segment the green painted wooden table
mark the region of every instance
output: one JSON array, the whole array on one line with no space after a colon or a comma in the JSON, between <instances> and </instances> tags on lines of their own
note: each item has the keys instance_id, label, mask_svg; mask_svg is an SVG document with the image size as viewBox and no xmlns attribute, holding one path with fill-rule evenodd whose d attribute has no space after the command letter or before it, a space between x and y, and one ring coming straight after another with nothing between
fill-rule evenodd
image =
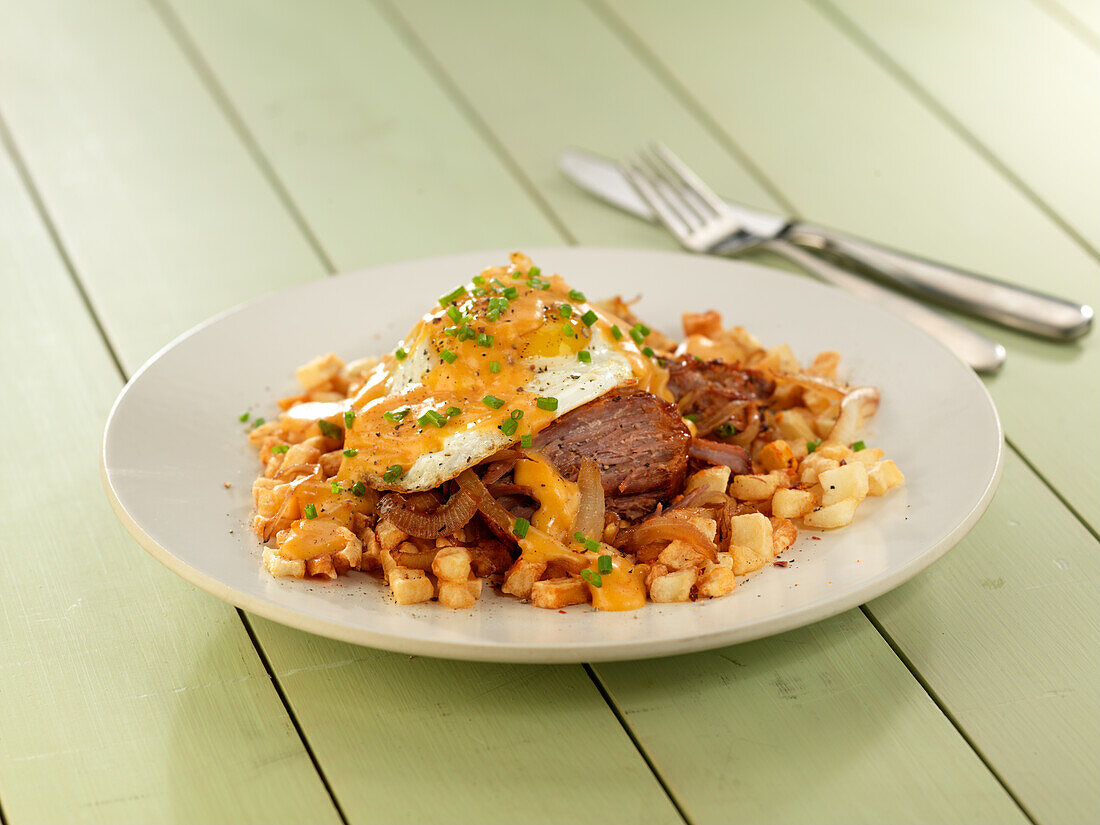
<instances>
[{"instance_id":1,"label":"green painted wooden table","mask_svg":"<svg viewBox=\"0 0 1100 825\"><path fill-rule=\"evenodd\" d=\"M246 615L188 585L151 560L115 521L98 481L98 448L106 411L127 376L164 342L213 313L263 293L368 264L466 249L568 243L671 248L663 232L596 204L558 176L553 158L568 143L618 155L655 136L674 146L727 195L1100 306L1100 7L1090 0L688 2L569 0L547 4L426 0L290 3L205 0L1 1L0 40L0 263L4 454L0 608L0 811L10 825L35 822L1100 822L1100 426L1100 336L1061 346L978 324L1008 346L1008 366L988 383L1005 421L1009 445L1001 491L976 529L943 560L893 593L816 626L710 653L628 664L545 667L468 664L395 655L324 640Z\"/></svg>"}]
</instances>

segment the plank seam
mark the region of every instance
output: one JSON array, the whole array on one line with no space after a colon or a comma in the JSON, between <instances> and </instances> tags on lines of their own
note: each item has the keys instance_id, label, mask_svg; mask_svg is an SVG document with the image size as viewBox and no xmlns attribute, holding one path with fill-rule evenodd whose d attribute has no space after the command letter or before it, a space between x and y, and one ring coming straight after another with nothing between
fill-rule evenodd
<instances>
[{"instance_id":1,"label":"plank seam","mask_svg":"<svg viewBox=\"0 0 1100 825\"><path fill-rule=\"evenodd\" d=\"M575 245L579 242L539 190L533 181L529 178L486 122L481 117L474 106L449 76L441 64L417 35L414 29L387 0L374 0L374 5L390 24L397 34L414 53L439 86L445 91L463 116L497 157L551 225L568 244Z\"/></svg>"},{"instance_id":2,"label":"plank seam","mask_svg":"<svg viewBox=\"0 0 1100 825\"><path fill-rule=\"evenodd\" d=\"M4 116L0 110L0 144L8 154L19 178L32 203L34 208L62 262L65 269L107 350L110 357L121 379L126 382L126 374L115 348L77 272L75 265L45 204L43 197L33 179Z\"/></svg>"},{"instance_id":3,"label":"plank seam","mask_svg":"<svg viewBox=\"0 0 1100 825\"><path fill-rule=\"evenodd\" d=\"M264 153L205 59L179 19L163 0L149 0L150 4L187 60L198 74L200 80L260 171L269 184L310 247L330 274L335 273L338 269Z\"/></svg>"},{"instance_id":4,"label":"plank seam","mask_svg":"<svg viewBox=\"0 0 1100 825\"><path fill-rule=\"evenodd\" d=\"M911 94L994 169L1093 258L1100 260L1100 252L1033 189L957 118L867 34L828 0L806 0L807 4L813 6L843 34Z\"/></svg>"},{"instance_id":5,"label":"plank seam","mask_svg":"<svg viewBox=\"0 0 1100 825\"><path fill-rule=\"evenodd\" d=\"M343 825L348 825L349 821L298 719L266 654L255 633L250 620L246 613L239 608L235 609L246 631L289 718L340 818Z\"/></svg>"},{"instance_id":6,"label":"plank seam","mask_svg":"<svg viewBox=\"0 0 1100 825\"><path fill-rule=\"evenodd\" d=\"M1051 18L1093 51L1100 53L1100 38L1069 10L1055 0L1032 0L1033 3Z\"/></svg>"},{"instance_id":7,"label":"plank seam","mask_svg":"<svg viewBox=\"0 0 1100 825\"><path fill-rule=\"evenodd\" d=\"M1100 542L1100 533L1068 500L1023 453L1006 434L1005 442L1018 457L1066 508L1084 528L1087 532Z\"/></svg>"},{"instance_id":8,"label":"plank seam","mask_svg":"<svg viewBox=\"0 0 1100 825\"><path fill-rule=\"evenodd\" d=\"M936 692L918 671L912 661L908 658L885 628L876 618L865 603L860 609L900 661L932 700L940 711L975 754L1032 825L1037 825L1037 821L1031 812L1009 786L975 742L964 729L959 721L945 706Z\"/></svg>"},{"instance_id":9,"label":"plank seam","mask_svg":"<svg viewBox=\"0 0 1100 825\"><path fill-rule=\"evenodd\" d=\"M624 732L633 744L641 757L677 812L685 823L693 823L675 795L634 733L628 722L617 706L606 689L602 681L589 664L585 663L583 667L590 679L613 713Z\"/></svg>"}]
</instances>

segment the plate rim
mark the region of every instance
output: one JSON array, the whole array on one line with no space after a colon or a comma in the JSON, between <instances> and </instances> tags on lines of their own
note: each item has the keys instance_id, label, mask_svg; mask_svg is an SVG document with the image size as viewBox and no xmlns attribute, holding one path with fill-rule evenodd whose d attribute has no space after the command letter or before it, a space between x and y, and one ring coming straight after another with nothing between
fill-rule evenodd
<instances>
[{"instance_id":1,"label":"plate rim","mask_svg":"<svg viewBox=\"0 0 1100 825\"><path fill-rule=\"evenodd\" d=\"M107 414L100 449L100 476L111 507L128 533L157 561L189 583L224 602L287 627L344 642L400 653L452 660L508 663L553 664L638 660L688 654L763 638L822 621L870 601L899 586L939 560L974 527L988 508L998 488L1004 469L1005 438L1002 420L990 392L974 371L963 365L992 413L997 449L992 472L982 493L963 519L923 554L877 578L838 597L823 598L751 623L710 630L688 637L622 642L568 642L545 648L517 642L436 640L378 632L363 626L352 626L309 615L233 588L219 579L199 571L150 536L127 511L112 483L107 464L107 441L118 408L137 381L162 356L202 330L253 305L315 285L309 282L258 295L213 315L181 333L153 353L126 381ZM532 247L526 252L533 257L564 252L633 253L683 259L700 258L689 253L633 247L560 245ZM357 277L388 266L412 265L460 257L482 257L487 260L502 254L500 249L463 251L381 263L324 277ZM955 361L962 363L949 349L928 333L900 319ZM737 260L738 265L788 277L798 277L751 262ZM868 301L844 292L846 298L868 306ZM807 284L828 289L823 283L808 279Z\"/></svg>"}]
</instances>

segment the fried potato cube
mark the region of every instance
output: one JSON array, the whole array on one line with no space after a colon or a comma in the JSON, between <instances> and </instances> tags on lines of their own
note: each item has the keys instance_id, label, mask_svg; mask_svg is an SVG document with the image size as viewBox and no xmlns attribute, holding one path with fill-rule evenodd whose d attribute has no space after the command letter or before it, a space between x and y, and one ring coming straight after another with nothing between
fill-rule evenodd
<instances>
[{"instance_id":1,"label":"fried potato cube","mask_svg":"<svg viewBox=\"0 0 1100 825\"><path fill-rule=\"evenodd\" d=\"M673 510L666 513L669 517L681 519L690 523L710 540L714 542L717 532L717 523L705 510L686 508L685 509Z\"/></svg>"},{"instance_id":2,"label":"fried potato cube","mask_svg":"<svg viewBox=\"0 0 1100 825\"><path fill-rule=\"evenodd\" d=\"M735 589L737 582L732 566L711 563L705 568L697 584L697 592L700 597L709 598L716 598L727 595Z\"/></svg>"},{"instance_id":3,"label":"fried potato cube","mask_svg":"<svg viewBox=\"0 0 1100 825\"><path fill-rule=\"evenodd\" d=\"M834 503L830 505L817 508L803 517L803 523L808 527L816 529L833 529L845 526L851 523L860 501L853 498L849 498Z\"/></svg>"},{"instance_id":4,"label":"fried potato cube","mask_svg":"<svg viewBox=\"0 0 1100 825\"><path fill-rule=\"evenodd\" d=\"M589 589L582 579L569 577L560 577L536 582L533 586L531 594L531 603L536 607L548 609L555 609L571 605L589 602Z\"/></svg>"},{"instance_id":5,"label":"fried potato cube","mask_svg":"<svg viewBox=\"0 0 1100 825\"><path fill-rule=\"evenodd\" d=\"M793 469L798 465L791 446L787 441L780 439L764 445L757 455L757 461L766 469L770 471L784 471Z\"/></svg>"},{"instance_id":6,"label":"fried potato cube","mask_svg":"<svg viewBox=\"0 0 1100 825\"><path fill-rule=\"evenodd\" d=\"M470 577L472 556L465 547L451 546L438 548L431 566L432 572L441 580L460 582L464 582Z\"/></svg>"},{"instance_id":7,"label":"fried potato cube","mask_svg":"<svg viewBox=\"0 0 1100 825\"><path fill-rule=\"evenodd\" d=\"M396 567L389 575L388 579L392 594L398 604L415 604L429 601L434 596L434 588L430 579L423 570L412 570L400 567Z\"/></svg>"},{"instance_id":8,"label":"fried potato cube","mask_svg":"<svg viewBox=\"0 0 1100 825\"><path fill-rule=\"evenodd\" d=\"M319 356L296 370L297 379L305 391L310 391L320 386L338 375L344 365L343 361L332 352L322 356Z\"/></svg>"},{"instance_id":9,"label":"fried potato cube","mask_svg":"<svg viewBox=\"0 0 1100 825\"><path fill-rule=\"evenodd\" d=\"M870 471L874 464L878 463L885 455L884 451L879 448L865 448L865 449L853 452L847 459L848 463L857 462L862 463Z\"/></svg>"},{"instance_id":10,"label":"fried potato cube","mask_svg":"<svg viewBox=\"0 0 1100 825\"><path fill-rule=\"evenodd\" d=\"M738 500L749 501L757 501L770 500L783 481L778 474L768 473L769 474L735 475L729 487L729 494Z\"/></svg>"},{"instance_id":11,"label":"fried potato cube","mask_svg":"<svg viewBox=\"0 0 1100 825\"><path fill-rule=\"evenodd\" d=\"M795 408L782 411L776 414L775 420L777 433L790 444L796 457L804 457L807 453L807 442L817 440L817 435L812 426L812 418L806 409Z\"/></svg>"},{"instance_id":12,"label":"fried potato cube","mask_svg":"<svg viewBox=\"0 0 1100 825\"><path fill-rule=\"evenodd\" d=\"M346 545L336 552L332 554L332 561L337 574L341 575L352 569L359 569L362 561L362 543L357 540Z\"/></svg>"},{"instance_id":13,"label":"fried potato cube","mask_svg":"<svg viewBox=\"0 0 1100 825\"><path fill-rule=\"evenodd\" d=\"M703 488L721 493L725 492L729 483L731 470L728 466L714 466L706 468L695 473L687 480L685 487L685 494Z\"/></svg>"},{"instance_id":14,"label":"fried potato cube","mask_svg":"<svg viewBox=\"0 0 1100 825\"><path fill-rule=\"evenodd\" d=\"M776 557L793 545L798 535L797 527L787 518L773 516L770 520L773 528L773 549L772 558Z\"/></svg>"},{"instance_id":15,"label":"fried potato cube","mask_svg":"<svg viewBox=\"0 0 1100 825\"><path fill-rule=\"evenodd\" d=\"M799 477L802 484L809 485L816 484L820 473L840 466L839 460L820 455L816 451L802 460L799 466Z\"/></svg>"},{"instance_id":16,"label":"fried potato cube","mask_svg":"<svg viewBox=\"0 0 1100 825\"><path fill-rule=\"evenodd\" d=\"M806 490L784 489L777 489L772 499L772 511L773 515L785 518L798 518L811 511L816 504L813 494Z\"/></svg>"},{"instance_id":17,"label":"fried potato cube","mask_svg":"<svg viewBox=\"0 0 1100 825\"><path fill-rule=\"evenodd\" d=\"M705 554L701 551L683 541L677 539L670 542L660 553L658 557L658 562L673 570L679 570L689 568L702 568L709 561Z\"/></svg>"},{"instance_id":18,"label":"fried potato cube","mask_svg":"<svg viewBox=\"0 0 1100 825\"><path fill-rule=\"evenodd\" d=\"M388 519L380 519L376 526L375 530L380 546L384 551L388 551L392 550L402 543L408 540L408 534L401 530Z\"/></svg>"},{"instance_id":19,"label":"fried potato cube","mask_svg":"<svg viewBox=\"0 0 1100 825\"><path fill-rule=\"evenodd\" d=\"M464 609L472 606L479 597L482 589L482 579L471 577L464 581L456 581L440 580L438 584L438 600L440 604L452 609Z\"/></svg>"},{"instance_id":20,"label":"fried potato cube","mask_svg":"<svg viewBox=\"0 0 1100 825\"><path fill-rule=\"evenodd\" d=\"M819 455L824 458L833 459L839 462L847 459L853 455L853 451L847 446L836 441L828 440L824 440L816 449L814 454Z\"/></svg>"},{"instance_id":21,"label":"fried potato cube","mask_svg":"<svg viewBox=\"0 0 1100 825\"><path fill-rule=\"evenodd\" d=\"M265 547L262 556L264 566L272 576L279 577L304 578L306 574L306 561L298 559L287 559L278 554L273 548Z\"/></svg>"},{"instance_id":22,"label":"fried potato cube","mask_svg":"<svg viewBox=\"0 0 1100 825\"><path fill-rule=\"evenodd\" d=\"M816 375L831 379L835 379L837 369L841 360L841 353L834 351L823 351L817 355L806 371Z\"/></svg>"},{"instance_id":23,"label":"fried potato cube","mask_svg":"<svg viewBox=\"0 0 1100 825\"><path fill-rule=\"evenodd\" d=\"M892 488L902 485L905 481L904 476L892 459L879 462L872 467L868 473L868 494L875 496L883 495Z\"/></svg>"},{"instance_id":24,"label":"fried potato cube","mask_svg":"<svg viewBox=\"0 0 1100 825\"><path fill-rule=\"evenodd\" d=\"M732 545L737 545L751 549L759 554L766 560L770 560L773 550L773 531L772 524L768 517L758 513L753 513L734 516L730 521L730 534L729 539L732 553Z\"/></svg>"},{"instance_id":25,"label":"fried potato cube","mask_svg":"<svg viewBox=\"0 0 1100 825\"><path fill-rule=\"evenodd\" d=\"M506 545L495 539L480 539L477 544L467 548L471 555L471 562L474 573L480 577L490 576L506 571L513 563L512 557Z\"/></svg>"},{"instance_id":26,"label":"fried potato cube","mask_svg":"<svg viewBox=\"0 0 1100 825\"><path fill-rule=\"evenodd\" d=\"M661 603L682 602L690 600L691 590L697 579L697 571L693 568L689 568L671 572L653 579L649 589L649 596L652 601Z\"/></svg>"},{"instance_id":27,"label":"fried potato cube","mask_svg":"<svg viewBox=\"0 0 1100 825\"><path fill-rule=\"evenodd\" d=\"M326 578L330 580L337 578L337 575L331 554L327 554L312 558L306 561L306 575L312 577Z\"/></svg>"},{"instance_id":28,"label":"fried potato cube","mask_svg":"<svg viewBox=\"0 0 1100 825\"><path fill-rule=\"evenodd\" d=\"M546 562L538 562L526 559L521 556L506 573L502 588L503 593L522 599L530 598L534 584L539 580L545 571L547 566Z\"/></svg>"},{"instance_id":29,"label":"fried potato cube","mask_svg":"<svg viewBox=\"0 0 1100 825\"><path fill-rule=\"evenodd\" d=\"M731 543L729 551L732 561L732 570L737 575L745 575L763 567L767 561L763 553L752 548Z\"/></svg>"},{"instance_id":30,"label":"fried potato cube","mask_svg":"<svg viewBox=\"0 0 1100 825\"><path fill-rule=\"evenodd\" d=\"M823 506L828 506L846 499L854 499L858 502L867 496L869 488L868 475L866 467L859 463L852 463L822 472L818 475L818 481L822 486L823 491L821 502Z\"/></svg>"},{"instance_id":31,"label":"fried potato cube","mask_svg":"<svg viewBox=\"0 0 1100 825\"><path fill-rule=\"evenodd\" d=\"M758 369L770 369L787 373L796 373L801 371L801 366L791 350L789 345L785 343L765 349L764 358L755 365Z\"/></svg>"}]
</instances>

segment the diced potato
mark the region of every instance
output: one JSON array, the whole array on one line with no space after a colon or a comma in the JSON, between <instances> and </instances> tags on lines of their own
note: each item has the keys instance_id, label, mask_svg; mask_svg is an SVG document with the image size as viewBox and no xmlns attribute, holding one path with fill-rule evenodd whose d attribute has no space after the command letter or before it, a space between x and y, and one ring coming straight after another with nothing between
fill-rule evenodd
<instances>
[{"instance_id":1,"label":"diced potato","mask_svg":"<svg viewBox=\"0 0 1100 825\"><path fill-rule=\"evenodd\" d=\"M310 391L330 380L339 374L344 365L342 360L332 353L319 356L296 370L296 376L304 390Z\"/></svg>"},{"instance_id":2,"label":"diced potato","mask_svg":"<svg viewBox=\"0 0 1100 825\"><path fill-rule=\"evenodd\" d=\"M534 582L531 593L531 603L536 607L551 609L555 609L575 604L586 603L589 599L589 589L582 579L569 577L562 577Z\"/></svg>"},{"instance_id":3,"label":"diced potato","mask_svg":"<svg viewBox=\"0 0 1100 825\"><path fill-rule=\"evenodd\" d=\"M794 408L777 413L775 417L776 429L779 435L790 444L796 457L801 457L807 454L807 442L816 441L818 437L812 426L812 417L806 409Z\"/></svg>"},{"instance_id":4,"label":"diced potato","mask_svg":"<svg viewBox=\"0 0 1100 825\"><path fill-rule=\"evenodd\" d=\"M380 519L376 526L375 531L381 548L386 551L392 550L409 538L408 534L401 530L388 519Z\"/></svg>"},{"instance_id":5,"label":"diced potato","mask_svg":"<svg viewBox=\"0 0 1100 825\"><path fill-rule=\"evenodd\" d=\"M873 465L880 461L884 456L884 451L879 448L866 448L859 451L853 451L852 455L847 458L849 463L856 462L862 463L870 471Z\"/></svg>"},{"instance_id":6,"label":"diced potato","mask_svg":"<svg viewBox=\"0 0 1100 825\"><path fill-rule=\"evenodd\" d=\"M658 562L673 570L677 570L689 568L701 568L709 561L704 553L683 541L673 540L661 551L658 557Z\"/></svg>"},{"instance_id":7,"label":"diced potato","mask_svg":"<svg viewBox=\"0 0 1100 825\"><path fill-rule=\"evenodd\" d=\"M803 523L808 527L816 529L833 529L845 526L851 523L860 501L854 498L839 501L833 504L815 509L803 517Z\"/></svg>"},{"instance_id":8,"label":"diced potato","mask_svg":"<svg viewBox=\"0 0 1100 825\"><path fill-rule=\"evenodd\" d=\"M904 476L892 459L879 462L872 467L868 474L868 495L881 496L889 490L904 483Z\"/></svg>"},{"instance_id":9,"label":"diced potato","mask_svg":"<svg viewBox=\"0 0 1100 825\"><path fill-rule=\"evenodd\" d=\"M662 576L667 575L670 571L668 567L658 562L648 566L644 582L647 589L651 587L653 581Z\"/></svg>"},{"instance_id":10,"label":"diced potato","mask_svg":"<svg viewBox=\"0 0 1100 825\"><path fill-rule=\"evenodd\" d=\"M294 559L287 559L279 555L273 548L265 547L262 556L264 566L272 576L279 577L304 578L306 574L306 560Z\"/></svg>"},{"instance_id":11,"label":"diced potato","mask_svg":"<svg viewBox=\"0 0 1100 825\"><path fill-rule=\"evenodd\" d=\"M736 588L736 578L732 568L719 564L708 564L698 582L697 588L698 596L706 598L717 598L726 595Z\"/></svg>"},{"instance_id":12,"label":"diced potato","mask_svg":"<svg viewBox=\"0 0 1100 825\"><path fill-rule=\"evenodd\" d=\"M463 547L452 546L439 548L436 553L431 565L432 572L441 580L464 582L470 577L472 556L469 551Z\"/></svg>"},{"instance_id":13,"label":"diced potato","mask_svg":"<svg viewBox=\"0 0 1100 825\"><path fill-rule=\"evenodd\" d=\"M813 494L807 490L785 489L777 489L772 499L772 511L773 515L785 518L798 518L811 511L816 504Z\"/></svg>"},{"instance_id":14,"label":"diced potato","mask_svg":"<svg viewBox=\"0 0 1100 825\"><path fill-rule=\"evenodd\" d=\"M732 570L737 575L744 575L759 569L765 565L767 561L763 553L755 549L731 543L729 551L732 561Z\"/></svg>"},{"instance_id":15,"label":"diced potato","mask_svg":"<svg viewBox=\"0 0 1100 825\"><path fill-rule=\"evenodd\" d=\"M784 471L796 468L797 462L790 444L784 440L780 439L769 443L763 446L757 455L757 461L766 469L770 471Z\"/></svg>"},{"instance_id":16,"label":"diced potato","mask_svg":"<svg viewBox=\"0 0 1100 825\"><path fill-rule=\"evenodd\" d=\"M312 577L326 578L330 580L337 578L337 573L332 558L331 554L314 557L306 561L306 575Z\"/></svg>"},{"instance_id":17,"label":"diced potato","mask_svg":"<svg viewBox=\"0 0 1100 825\"><path fill-rule=\"evenodd\" d=\"M770 520L761 513L752 513L732 517L730 521L730 534L731 554L733 554L732 545L736 545L754 550L769 561L773 550L773 529Z\"/></svg>"},{"instance_id":18,"label":"diced potato","mask_svg":"<svg viewBox=\"0 0 1100 825\"><path fill-rule=\"evenodd\" d=\"M800 480L802 484L812 485L817 483L819 474L824 471L835 468L840 466L839 461L814 452L802 460L799 466Z\"/></svg>"},{"instance_id":19,"label":"diced potato","mask_svg":"<svg viewBox=\"0 0 1100 825\"><path fill-rule=\"evenodd\" d=\"M818 354L815 358L812 364L808 367L807 372L826 378L835 379L837 369L841 359L841 353L834 351L825 351Z\"/></svg>"},{"instance_id":20,"label":"diced potato","mask_svg":"<svg viewBox=\"0 0 1100 825\"><path fill-rule=\"evenodd\" d=\"M847 446L835 441L825 440L816 448L814 454L823 458L832 459L839 461L845 460L851 456L853 451Z\"/></svg>"},{"instance_id":21,"label":"diced potato","mask_svg":"<svg viewBox=\"0 0 1100 825\"><path fill-rule=\"evenodd\" d=\"M731 469L727 466L715 466L706 468L695 473L688 479L685 488L685 494L700 488L704 488L724 493L729 483Z\"/></svg>"},{"instance_id":22,"label":"diced potato","mask_svg":"<svg viewBox=\"0 0 1100 825\"><path fill-rule=\"evenodd\" d=\"M745 501L757 501L770 500L776 490L781 485L781 480L777 474L770 474L738 475L734 476L729 489L729 494L735 498Z\"/></svg>"},{"instance_id":23,"label":"diced potato","mask_svg":"<svg viewBox=\"0 0 1100 825\"><path fill-rule=\"evenodd\" d=\"M867 469L863 464L856 462L822 472L818 475L818 481L822 486L823 490L821 502L825 507L846 499L854 499L858 502L867 496L869 487Z\"/></svg>"},{"instance_id":24,"label":"diced potato","mask_svg":"<svg viewBox=\"0 0 1100 825\"><path fill-rule=\"evenodd\" d=\"M359 569L362 561L362 542L356 538L356 540L349 543L339 550L332 554L332 559L336 572L341 575L352 569Z\"/></svg>"},{"instance_id":25,"label":"diced potato","mask_svg":"<svg viewBox=\"0 0 1100 825\"><path fill-rule=\"evenodd\" d=\"M697 571L693 568L670 572L653 580L649 590L650 600L660 603L683 602L690 600L691 589L697 579Z\"/></svg>"},{"instance_id":26,"label":"diced potato","mask_svg":"<svg viewBox=\"0 0 1100 825\"><path fill-rule=\"evenodd\" d=\"M472 606L479 597L482 589L482 580L474 576L464 581L454 581L440 580L438 584L438 602L444 606L453 609L464 609Z\"/></svg>"},{"instance_id":27,"label":"diced potato","mask_svg":"<svg viewBox=\"0 0 1100 825\"><path fill-rule=\"evenodd\" d=\"M773 549L772 558L776 557L793 545L798 535L797 527L787 518L773 516L771 520L773 531Z\"/></svg>"},{"instance_id":28,"label":"diced potato","mask_svg":"<svg viewBox=\"0 0 1100 825\"><path fill-rule=\"evenodd\" d=\"M389 574L389 584L393 595L398 604L411 604L428 602L434 594L434 588L431 581L425 572L421 570L414 570L398 567Z\"/></svg>"},{"instance_id":29,"label":"diced potato","mask_svg":"<svg viewBox=\"0 0 1100 825\"><path fill-rule=\"evenodd\" d=\"M764 358L756 364L757 368L774 370L787 373L795 373L801 371L801 366L788 345L785 343L765 349Z\"/></svg>"},{"instance_id":30,"label":"diced potato","mask_svg":"<svg viewBox=\"0 0 1100 825\"><path fill-rule=\"evenodd\" d=\"M535 582L539 580L545 571L547 566L545 562L538 562L526 559L521 556L506 573L502 588L503 593L522 599L529 599Z\"/></svg>"}]
</instances>

